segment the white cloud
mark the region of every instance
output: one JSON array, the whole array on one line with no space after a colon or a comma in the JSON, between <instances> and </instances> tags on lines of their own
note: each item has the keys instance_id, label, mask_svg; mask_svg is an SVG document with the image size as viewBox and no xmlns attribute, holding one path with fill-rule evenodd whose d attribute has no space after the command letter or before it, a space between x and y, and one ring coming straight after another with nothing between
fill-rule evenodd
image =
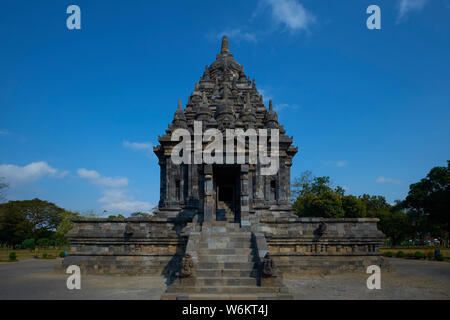
<instances>
[{"instance_id":1,"label":"white cloud","mask_svg":"<svg viewBox=\"0 0 450 320\"><path fill-rule=\"evenodd\" d=\"M311 13L306 10L302 4L295 0L261 0L266 2L271 8L272 12L272 16L276 23L285 25L287 27L292 31L307 30L309 25L315 21L315 17Z\"/></svg>"},{"instance_id":2,"label":"white cloud","mask_svg":"<svg viewBox=\"0 0 450 320\"><path fill-rule=\"evenodd\" d=\"M417 11L421 11L424 7L426 4L428 0L399 0L398 7L399 12L398 13L397 23L398 23L405 19L410 12Z\"/></svg>"},{"instance_id":3,"label":"white cloud","mask_svg":"<svg viewBox=\"0 0 450 320\"><path fill-rule=\"evenodd\" d=\"M103 204L101 209L114 213L121 213L146 212L150 212L154 206L147 202L141 201L137 201L131 196L126 194L129 191L120 188L128 185L128 179L124 177L118 177L114 178L102 176L101 174L94 170L89 170L82 168L78 170L78 175L82 178L87 179L94 184L105 187L114 188L112 189L103 190L103 195L98 201Z\"/></svg>"},{"instance_id":4,"label":"white cloud","mask_svg":"<svg viewBox=\"0 0 450 320\"><path fill-rule=\"evenodd\" d=\"M83 178L94 179L98 179L100 176L100 174L94 170L87 170L83 168L78 170L78 175Z\"/></svg>"},{"instance_id":5,"label":"white cloud","mask_svg":"<svg viewBox=\"0 0 450 320\"><path fill-rule=\"evenodd\" d=\"M336 166L339 167L343 167L347 165L349 163L346 161L337 161Z\"/></svg>"},{"instance_id":6,"label":"white cloud","mask_svg":"<svg viewBox=\"0 0 450 320\"><path fill-rule=\"evenodd\" d=\"M103 195L98 201L103 204L102 208L108 211L122 213L144 212L148 213L151 212L154 206L147 202L140 201L136 201L130 196L126 195L124 190L114 189L110 190L104 190Z\"/></svg>"},{"instance_id":7,"label":"white cloud","mask_svg":"<svg viewBox=\"0 0 450 320\"><path fill-rule=\"evenodd\" d=\"M387 183L400 184L404 183L400 180L399 180L387 177L386 177L381 176L376 179L377 184L378 183Z\"/></svg>"},{"instance_id":8,"label":"white cloud","mask_svg":"<svg viewBox=\"0 0 450 320\"><path fill-rule=\"evenodd\" d=\"M348 165L348 161L342 160L338 161L326 161L325 164L329 166L344 167Z\"/></svg>"},{"instance_id":9,"label":"white cloud","mask_svg":"<svg viewBox=\"0 0 450 320\"><path fill-rule=\"evenodd\" d=\"M153 144L149 142L131 142L124 140L123 145L124 147L134 151L139 151L144 153L148 158L152 158L156 156L154 155L153 150Z\"/></svg>"},{"instance_id":10,"label":"white cloud","mask_svg":"<svg viewBox=\"0 0 450 320\"><path fill-rule=\"evenodd\" d=\"M134 150L152 150L153 145L149 142L134 142L124 141L123 144L124 147Z\"/></svg>"},{"instance_id":11,"label":"white cloud","mask_svg":"<svg viewBox=\"0 0 450 320\"><path fill-rule=\"evenodd\" d=\"M89 170L82 168L77 171L79 176L82 178L88 179L93 183L99 185L110 187L123 187L128 185L128 179L124 177L114 177L116 178L101 176L97 171L93 170Z\"/></svg>"},{"instance_id":12,"label":"white cloud","mask_svg":"<svg viewBox=\"0 0 450 320\"><path fill-rule=\"evenodd\" d=\"M263 96L264 103L265 103L267 107L269 106L269 102L270 100L274 100L274 96L270 87L263 87L262 89L260 85L260 89L258 89L259 94ZM282 103L278 103L273 106L274 110L279 113L280 112L287 109L295 110L299 108L298 105L292 104Z\"/></svg>"},{"instance_id":13,"label":"white cloud","mask_svg":"<svg viewBox=\"0 0 450 320\"><path fill-rule=\"evenodd\" d=\"M10 133L8 129L0 129L0 135L9 135Z\"/></svg>"},{"instance_id":14,"label":"white cloud","mask_svg":"<svg viewBox=\"0 0 450 320\"><path fill-rule=\"evenodd\" d=\"M251 32L246 32L244 31L240 28L235 28L233 29L227 29L224 31L217 34L217 38L221 38L225 35L234 40L232 41L246 41L256 43L257 41L256 34Z\"/></svg>"},{"instance_id":15,"label":"white cloud","mask_svg":"<svg viewBox=\"0 0 450 320\"><path fill-rule=\"evenodd\" d=\"M0 176L5 178L6 182L13 186L24 183L31 182L37 180L42 177L47 176L58 178L62 178L68 174L68 171L60 171L50 166L44 161L34 162L24 166L23 167L9 164L4 164L0 165Z\"/></svg>"},{"instance_id":16,"label":"white cloud","mask_svg":"<svg viewBox=\"0 0 450 320\"><path fill-rule=\"evenodd\" d=\"M292 105L285 103L279 103L281 104L276 104L274 107L275 111L280 112L287 109L295 110L299 108L298 107L297 105Z\"/></svg>"}]
</instances>

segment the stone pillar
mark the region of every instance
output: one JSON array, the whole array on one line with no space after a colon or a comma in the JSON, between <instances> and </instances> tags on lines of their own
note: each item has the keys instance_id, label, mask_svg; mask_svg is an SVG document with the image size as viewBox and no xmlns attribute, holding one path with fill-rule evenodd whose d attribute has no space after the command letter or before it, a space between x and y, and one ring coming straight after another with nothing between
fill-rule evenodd
<instances>
[{"instance_id":1,"label":"stone pillar","mask_svg":"<svg viewBox=\"0 0 450 320\"><path fill-rule=\"evenodd\" d=\"M171 187L170 183L171 177L171 163L172 163L170 158L166 158L165 161L166 162L165 169L165 193L164 206L166 207L170 207L171 193Z\"/></svg>"},{"instance_id":2,"label":"stone pillar","mask_svg":"<svg viewBox=\"0 0 450 320\"><path fill-rule=\"evenodd\" d=\"M240 178L240 191L241 195L240 204L240 212L241 226L244 227L250 227L249 214L249 191L250 193L249 186L248 177L249 169L249 165L241 165Z\"/></svg>"},{"instance_id":3,"label":"stone pillar","mask_svg":"<svg viewBox=\"0 0 450 320\"><path fill-rule=\"evenodd\" d=\"M259 162L256 166L255 172L254 172L256 176L255 191L254 197L253 201L255 205L259 206L263 205L265 197L264 194L264 178L261 174L261 165Z\"/></svg>"},{"instance_id":4,"label":"stone pillar","mask_svg":"<svg viewBox=\"0 0 450 320\"><path fill-rule=\"evenodd\" d=\"M205 192L204 193L205 197L204 202L204 222L211 222L215 220L215 203L213 185L213 174L212 165L204 165L204 188Z\"/></svg>"}]
</instances>

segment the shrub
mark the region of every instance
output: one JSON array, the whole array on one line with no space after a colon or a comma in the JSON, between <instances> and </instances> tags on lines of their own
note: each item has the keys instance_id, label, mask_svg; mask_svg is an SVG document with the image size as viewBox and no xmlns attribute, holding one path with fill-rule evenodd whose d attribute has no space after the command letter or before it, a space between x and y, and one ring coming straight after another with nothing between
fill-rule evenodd
<instances>
[{"instance_id":1,"label":"shrub","mask_svg":"<svg viewBox=\"0 0 450 320\"><path fill-rule=\"evenodd\" d=\"M406 258L411 259L415 258L415 257L414 253L410 252L406 253Z\"/></svg>"},{"instance_id":2,"label":"shrub","mask_svg":"<svg viewBox=\"0 0 450 320\"><path fill-rule=\"evenodd\" d=\"M51 244L51 240L47 238L42 238L37 240L37 245L42 248L48 248L50 245Z\"/></svg>"},{"instance_id":3,"label":"shrub","mask_svg":"<svg viewBox=\"0 0 450 320\"><path fill-rule=\"evenodd\" d=\"M9 260L11 261L15 261L17 260L17 256L15 252L10 252L9 255Z\"/></svg>"},{"instance_id":4,"label":"shrub","mask_svg":"<svg viewBox=\"0 0 450 320\"><path fill-rule=\"evenodd\" d=\"M425 257L425 256L422 252L418 251L417 250L414 254L414 258L417 259L424 259Z\"/></svg>"},{"instance_id":5,"label":"shrub","mask_svg":"<svg viewBox=\"0 0 450 320\"><path fill-rule=\"evenodd\" d=\"M439 254L436 256L436 260L440 261L444 261L444 255L443 254Z\"/></svg>"},{"instance_id":6,"label":"shrub","mask_svg":"<svg viewBox=\"0 0 450 320\"><path fill-rule=\"evenodd\" d=\"M432 251L428 251L426 254L426 258L429 260L433 260L434 258L434 253Z\"/></svg>"},{"instance_id":7,"label":"shrub","mask_svg":"<svg viewBox=\"0 0 450 320\"><path fill-rule=\"evenodd\" d=\"M385 256L388 257L393 257L394 256L393 252L389 251L385 253Z\"/></svg>"},{"instance_id":8,"label":"shrub","mask_svg":"<svg viewBox=\"0 0 450 320\"><path fill-rule=\"evenodd\" d=\"M65 256L66 256L64 251L62 251L59 253L59 257L61 258L65 258Z\"/></svg>"},{"instance_id":9,"label":"shrub","mask_svg":"<svg viewBox=\"0 0 450 320\"><path fill-rule=\"evenodd\" d=\"M403 251L399 251L396 253L396 257L399 258L404 258L405 257L405 253Z\"/></svg>"},{"instance_id":10,"label":"shrub","mask_svg":"<svg viewBox=\"0 0 450 320\"><path fill-rule=\"evenodd\" d=\"M27 239L22 242L22 248L27 249L35 249L35 239L31 238L32 239Z\"/></svg>"},{"instance_id":11,"label":"shrub","mask_svg":"<svg viewBox=\"0 0 450 320\"><path fill-rule=\"evenodd\" d=\"M47 253L43 253L42 256L44 259L47 259L48 255Z\"/></svg>"}]
</instances>

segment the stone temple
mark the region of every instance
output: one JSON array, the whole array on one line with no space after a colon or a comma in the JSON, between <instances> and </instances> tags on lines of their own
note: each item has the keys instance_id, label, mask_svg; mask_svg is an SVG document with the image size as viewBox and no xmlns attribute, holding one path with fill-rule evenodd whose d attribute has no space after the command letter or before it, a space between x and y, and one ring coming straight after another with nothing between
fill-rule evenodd
<instances>
[{"instance_id":1,"label":"stone temple","mask_svg":"<svg viewBox=\"0 0 450 320\"><path fill-rule=\"evenodd\" d=\"M83 273L164 275L167 279L168 287L163 299L288 299L292 297L283 283L283 277L296 276L311 273L325 273L350 271L365 272L368 265L376 265L390 269L378 250L385 237L377 228L378 219L360 218L344 219L300 218L293 212L290 202L290 167L298 149L292 145L294 138L287 136L270 102L267 108L255 84L230 52L227 37L223 36L220 52L213 63L206 68L184 108L180 99L172 122L153 150L159 159L160 173L160 199L158 208L152 217L119 219L75 219L73 228L68 235L72 249L62 266L78 265ZM171 158L172 151L179 141L172 141L172 133L177 129L183 129L195 136L194 123L201 120L203 131L213 128L224 132L228 129L257 129L279 130L279 169L272 175L261 174L265 164L258 163L228 164L224 160L222 164L190 163L174 164ZM244 151L247 160L249 155L249 144L247 140ZM273 143L268 133L269 144ZM204 147L210 142L202 142Z\"/></svg>"}]
</instances>

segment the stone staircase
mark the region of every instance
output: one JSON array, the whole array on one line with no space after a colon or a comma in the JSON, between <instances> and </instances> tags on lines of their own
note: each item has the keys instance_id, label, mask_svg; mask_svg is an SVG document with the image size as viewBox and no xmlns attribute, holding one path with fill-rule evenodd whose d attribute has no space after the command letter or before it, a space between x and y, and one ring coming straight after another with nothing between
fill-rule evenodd
<instances>
[{"instance_id":1,"label":"stone staircase","mask_svg":"<svg viewBox=\"0 0 450 320\"><path fill-rule=\"evenodd\" d=\"M256 299L293 299L284 286L266 287L260 286L258 260L254 243L251 232L242 230L238 223L231 223L223 221L217 221L209 224L204 223L195 245L196 249L190 251L194 261L194 277L176 279L168 288L162 299L195 300L222 300L235 299L239 300Z\"/></svg>"},{"instance_id":2,"label":"stone staircase","mask_svg":"<svg viewBox=\"0 0 450 320\"><path fill-rule=\"evenodd\" d=\"M225 202L223 201L219 201L217 205L216 216L217 220L219 221L223 221L234 222L234 215L232 209L232 203Z\"/></svg>"}]
</instances>

